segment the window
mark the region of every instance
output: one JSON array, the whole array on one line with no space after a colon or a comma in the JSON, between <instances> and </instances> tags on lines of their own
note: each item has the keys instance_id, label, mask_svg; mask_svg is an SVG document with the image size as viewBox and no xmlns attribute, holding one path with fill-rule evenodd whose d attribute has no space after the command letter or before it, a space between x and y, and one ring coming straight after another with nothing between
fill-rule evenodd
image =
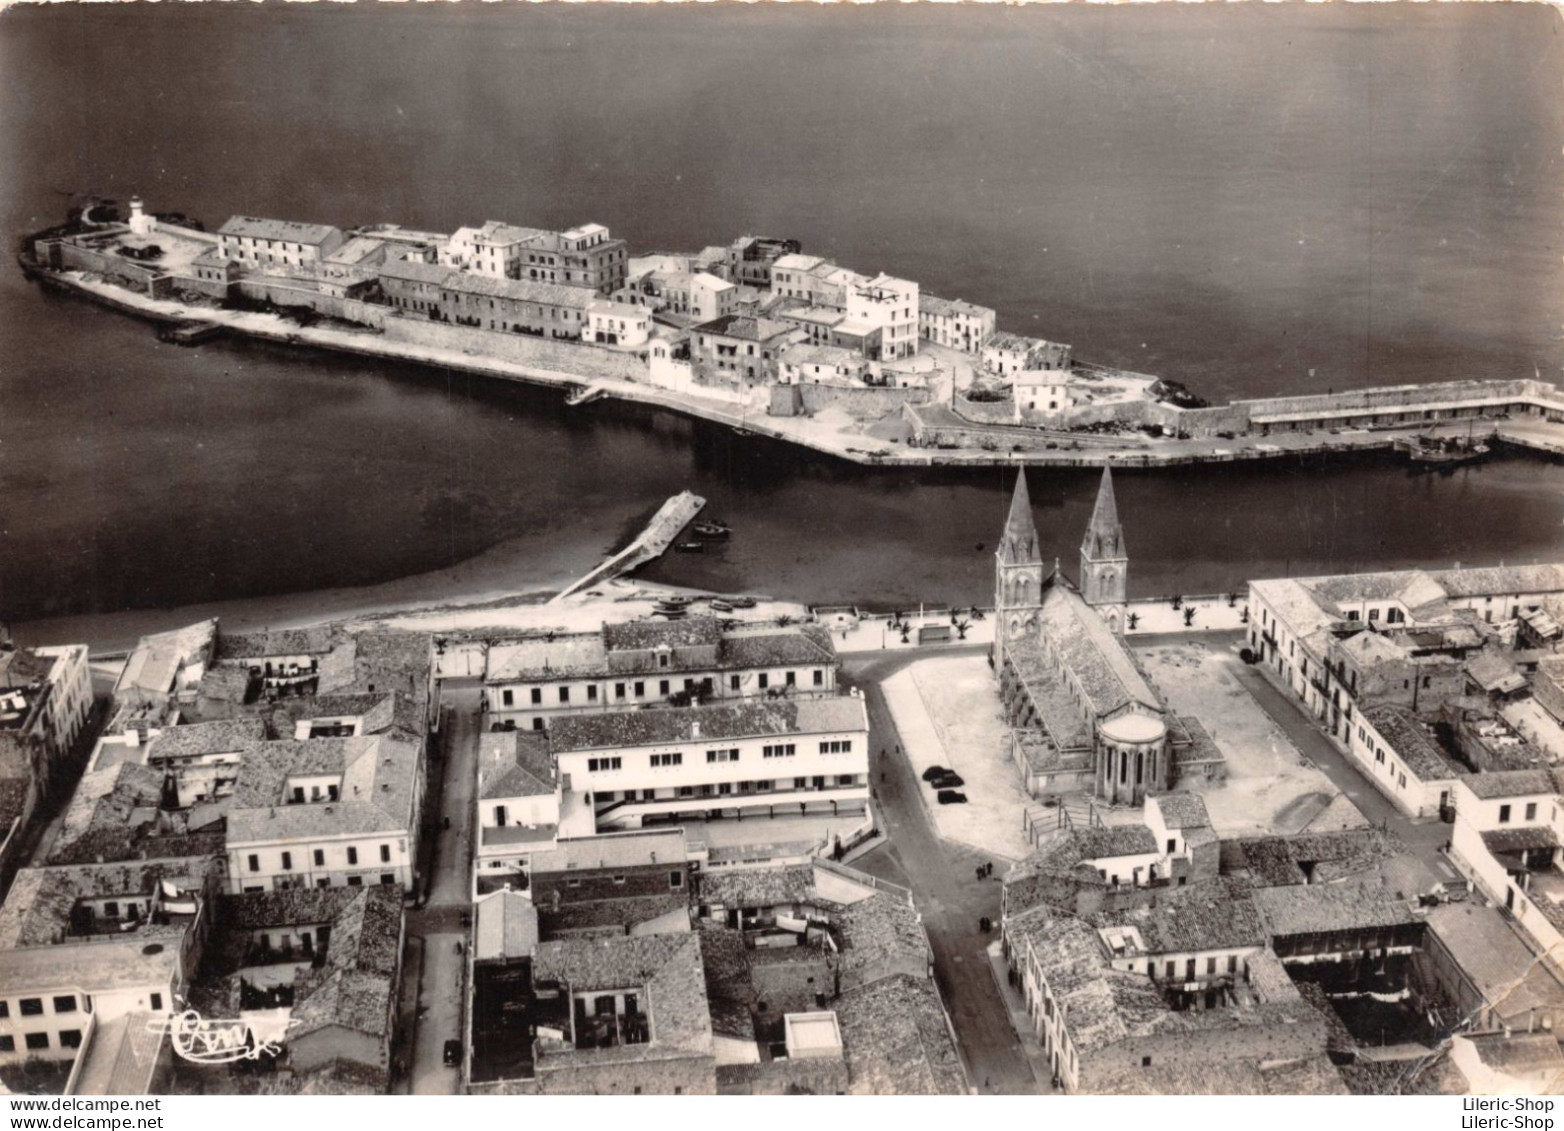
<instances>
[{"instance_id":1,"label":"window","mask_svg":"<svg viewBox=\"0 0 1564 1131\"><path fill-rule=\"evenodd\" d=\"M532 688L530 694L531 703L539 706L542 702L542 690L539 688Z\"/></svg>"},{"instance_id":2,"label":"window","mask_svg":"<svg viewBox=\"0 0 1564 1131\"><path fill-rule=\"evenodd\" d=\"M1236 973L1237 967L1237 955L1229 955L1227 958L1227 973Z\"/></svg>"},{"instance_id":3,"label":"window","mask_svg":"<svg viewBox=\"0 0 1564 1131\"><path fill-rule=\"evenodd\" d=\"M260 869L259 855L252 854L248 856L248 867L250 872L258 872Z\"/></svg>"},{"instance_id":4,"label":"window","mask_svg":"<svg viewBox=\"0 0 1564 1131\"><path fill-rule=\"evenodd\" d=\"M532 720L532 729L535 731L541 731L544 727L543 720L540 716Z\"/></svg>"},{"instance_id":5,"label":"window","mask_svg":"<svg viewBox=\"0 0 1564 1131\"><path fill-rule=\"evenodd\" d=\"M812 673L812 680L813 686L818 687L823 686L824 680L824 675L823 671L819 669L815 669Z\"/></svg>"},{"instance_id":6,"label":"window","mask_svg":"<svg viewBox=\"0 0 1564 1131\"><path fill-rule=\"evenodd\" d=\"M163 1008L163 1001L161 993L154 992L149 995L149 1005L151 1010L160 1012Z\"/></svg>"},{"instance_id":7,"label":"window","mask_svg":"<svg viewBox=\"0 0 1564 1131\"><path fill-rule=\"evenodd\" d=\"M347 878L347 886L356 887L362 886L362 877L357 875L352 875Z\"/></svg>"},{"instance_id":8,"label":"window","mask_svg":"<svg viewBox=\"0 0 1564 1131\"><path fill-rule=\"evenodd\" d=\"M62 1030L59 1035L62 1048L79 1048L82 1042L82 1034L80 1029L71 1029L69 1030Z\"/></svg>"},{"instance_id":9,"label":"window","mask_svg":"<svg viewBox=\"0 0 1564 1131\"><path fill-rule=\"evenodd\" d=\"M494 812L494 822L497 827L504 827L507 823L507 810L505 806L501 805L495 807Z\"/></svg>"},{"instance_id":10,"label":"window","mask_svg":"<svg viewBox=\"0 0 1564 1131\"><path fill-rule=\"evenodd\" d=\"M325 856L324 851L320 849L313 850L313 859L315 867L323 867L325 864Z\"/></svg>"},{"instance_id":11,"label":"window","mask_svg":"<svg viewBox=\"0 0 1564 1131\"><path fill-rule=\"evenodd\" d=\"M389 844L382 844L380 847L380 859L382 863L389 863L391 859L391 850Z\"/></svg>"},{"instance_id":12,"label":"window","mask_svg":"<svg viewBox=\"0 0 1564 1131\"><path fill-rule=\"evenodd\" d=\"M293 803L300 804L304 803L305 799L305 794L303 786L299 786L293 788L292 799Z\"/></svg>"},{"instance_id":13,"label":"window","mask_svg":"<svg viewBox=\"0 0 1564 1131\"><path fill-rule=\"evenodd\" d=\"M732 793L732 784L726 782L718 784L717 791L720 795L728 795Z\"/></svg>"},{"instance_id":14,"label":"window","mask_svg":"<svg viewBox=\"0 0 1564 1131\"><path fill-rule=\"evenodd\" d=\"M643 697L645 693L645 688L644 681L636 681L634 685L634 695L638 698Z\"/></svg>"},{"instance_id":15,"label":"window","mask_svg":"<svg viewBox=\"0 0 1564 1131\"><path fill-rule=\"evenodd\" d=\"M380 876L380 885L392 886L396 884L396 876L392 873L382 873Z\"/></svg>"},{"instance_id":16,"label":"window","mask_svg":"<svg viewBox=\"0 0 1564 1131\"><path fill-rule=\"evenodd\" d=\"M59 995L52 998L53 1011L57 1014L75 1012L77 1008L77 1001L74 995Z\"/></svg>"},{"instance_id":17,"label":"window","mask_svg":"<svg viewBox=\"0 0 1564 1131\"><path fill-rule=\"evenodd\" d=\"M292 863L291 852L283 851L281 854L281 869L284 871L291 871L292 867Z\"/></svg>"},{"instance_id":18,"label":"window","mask_svg":"<svg viewBox=\"0 0 1564 1131\"><path fill-rule=\"evenodd\" d=\"M1207 959L1206 972L1209 976L1216 973L1217 960L1216 957L1212 956Z\"/></svg>"},{"instance_id":19,"label":"window","mask_svg":"<svg viewBox=\"0 0 1564 1131\"><path fill-rule=\"evenodd\" d=\"M350 865L356 865L358 862L358 855L357 848L350 845L347 849L347 863Z\"/></svg>"},{"instance_id":20,"label":"window","mask_svg":"<svg viewBox=\"0 0 1564 1131\"><path fill-rule=\"evenodd\" d=\"M10 1015L9 1006L9 1002L0 999L0 1019L8 1018Z\"/></svg>"},{"instance_id":21,"label":"window","mask_svg":"<svg viewBox=\"0 0 1564 1131\"><path fill-rule=\"evenodd\" d=\"M763 745L763 758L791 757L796 755L796 748L794 744Z\"/></svg>"},{"instance_id":22,"label":"window","mask_svg":"<svg viewBox=\"0 0 1564 1131\"><path fill-rule=\"evenodd\" d=\"M1170 979L1174 978L1176 973L1176 966L1175 961L1171 960L1166 961L1165 976Z\"/></svg>"},{"instance_id":23,"label":"window","mask_svg":"<svg viewBox=\"0 0 1564 1131\"><path fill-rule=\"evenodd\" d=\"M110 919L115 919L119 918L119 906L117 901L106 901L104 905L104 917Z\"/></svg>"},{"instance_id":24,"label":"window","mask_svg":"<svg viewBox=\"0 0 1564 1131\"><path fill-rule=\"evenodd\" d=\"M808 781L807 777L796 777L793 779L794 789L803 789L807 787Z\"/></svg>"},{"instance_id":25,"label":"window","mask_svg":"<svg viewBox=\"0 0 1564 1131\"><path fill-rule=\"evenodd\" d=\"M624 699L626 694L626 686L623 682L615 684L615 699Z\"/></svg>"},{"instance_id":26,"label":"window","mask_svg":"<svg viewBox=\"0 0 1564 1131\"><path fill-rule=\"evenodd\" d=\"M739 758L739 749L721 749L719 750L710 750L706 751L708 763L722 763L737 762Z\"/></svg>"},{"instance_id":27,"label":"window","mask_svg":"<svg viewBox=\"0 0 1564 1131\"><path fill-rule=\"evenodd\" d=\"M785 680L786 686L791 687L796 686L796 674L793 670L786 673Z\"/></svg>"},{"instance_id":28,"label":"window","mask_svg":"<svg viewBox=\"0 0 1564 1131\"><path fill-rule=\"evenodd\" d=\"M669 667L670 659L669 655L665 652L658 654L658 667L661 669L665 669Z\"/></svg>"},{"instance_id":29,"label":"window","mask_svg":"<svg viewBox=\"0 0 1564 1131\"><path fill-rule=\"evenodd\" d=\"M1500 806L1499 810L1498 819L1498 823L1509 823L1511 816L1511 806L1507 804Z\"/></svg>"},{"instance_id":30,"label":"window","mask_svg":"<svg viewBox=\"0 0 1564 1131\"><path fill-rule=\"evenodd\" d=\"M683 873L680 871L673 871L669 873L669 879L670 889L676 890L683 888Z\"/></svg>"},{"instance_id":31,"label":"window","mask_svg":"<svg viewBox=\"0 0 1564 1131\"><path fill-rule=\"evenodd\" d=\"M504 707L510 707L514 705L514 693L513 689L505 689L502 693L502 702Z\"/></svg>"},{"instance_id":32,"label":"window","mask_svg":"<svg viewBox=\"0 0 1564 1131\"><path fill-rule=\"evenodd\" d=\"M850 786L855 784L855 775L851 774L838 775L838 784L844 786Z\"/></svg>"},{"instance_id":33,"label":"window","mask_svg":"<svg viewBox=\"0 0 1564 1131\"><path fill-rule=\"evenodd\" d=\"M1152 1056L1143 1056L1141 1059L1141 1063L1143 1067L1149 1067L1152 1063Z\"/></svg>"},{"instance_id":34,"label":"window","mask_svg":"<svg viewBox=\"0 0 1564 1131\"><path fill-rule=\"evenodd\" d=\"M557 690L560 704L568 704L570 701L570 687L561 687Z\"/></svg>"},{"instance_id":35,"label":"window","mask_svg":"<svg viewBox=\"0 0 1564 1131\"><path fill-rule=\"evenodd\" d=\"M622 765L622 757L618 756L609 757L589 758L588 763L589 772L611 771L620 769Z\"/></svg>"},{"instance_id":36,"label":"window","mask_svg":"<svg viewBox=\"0 0 1564 1131\"><path fill-rule=\"evenodd\" d=\"M851 740L834 740L820 743L819 750L820 754L827 754L846 753L851 752Z\"/></svg>"},{"instance_id":37,"label":"window","mask_svg":"<svg viewBox=\"0 0 1564 1131\"><path fill-rule=\"evenodd\" d=\"M612 877L612 883L621 886L625 884L627 878L622 874L617 874Z\"/></svg>"},{"instance_id":38,"label":"window","mask_svg":"<svg viewBox=\"0 0 1564 1131\"><path fill-rule=\"evenodd\" d=\"M48 1033L36 1032L34 1033L28 1033L25 1038L26 1047L30 1050L44 1050L50 1047L49 1038Z\"/></svg>"},{"instance_id":39,"label":"window","mask_svg":"<svg viewBox=\"0 0 1564 1131\"><path fill-rule=\"evenodd\" d=\"M665 754L654 754L650 756L650 764L654 768L677 766L682 764L682 753L669 753Z\"/></svg>"},{"instance_id":40,"label":"window","mask_svg":"<svg viewBox=\"0 0 1564 1131\"><path fill-rule=\"evenodd\" d=\"M1175 852L1176 848L1176 839L1172 838L1169 838L1166 843L1166 853L1171 854Z\"/></svg>"},{"instance_id":41,"label":"window","mask_svg":"<svg viewBox=\"0 0 1564 1131\"><path fill-rule=\"evenodd\" d=\"M1525 814L1525 819L1528 821L1535 820L1537 812L1537 802L1526 803Z\"/></svg>"},{"instance_id":42,"label":"window","mask_svg":"<svg viewBox=\"0 0 1564 1131\"><path fill-rule=\"evenodd\" d=\"M768 686L769 678L767 673L760 673L758 676L758 687L765 690Z\"/></svg>"},{"instance_id":43,"label":"window","mask_svg":"<svg viewBox=\"0 0 1564 1131\"><path fill-rule=\"evenodd\" d=\"M732 674L729 678L729 682L730 690L738 692L741 688L741 676L737 674Z\"/></svg>"},{"instance_id":44,"label":"window","mask_svg":"<svg viewBox=\"0 0 1564 1131\"><path fill-rule=\"evenodd\" d=\"M0 1052L15 1052L15 1042L14 1037L7 1035L0 1035Z\"/></svg>"},{"instance_id":45,"label":"window","mask_svg":"<svg viewBox=\"0 0 1564 1131\"><path fill-rule=\"evenodd\" d=\"M659 681L659 694L663 696L669 695L670 691L670 683L667 679Z\"/></svg>"}]
</instances>

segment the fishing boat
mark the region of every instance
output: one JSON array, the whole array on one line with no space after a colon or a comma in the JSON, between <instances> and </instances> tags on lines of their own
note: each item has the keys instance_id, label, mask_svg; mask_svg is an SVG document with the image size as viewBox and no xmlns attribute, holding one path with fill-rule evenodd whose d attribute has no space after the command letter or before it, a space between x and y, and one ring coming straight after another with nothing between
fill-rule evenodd
<instances>
[{"instance_id":1,"label":"fishing boat","mask_svg":"<svg viewBox=\"0 0 1564 1131\"><path fill-rule=\"evenodd\" d=\"M734 605L727 601L719 599L712 599L709 604L712 611L720 613L730 613L734 611Z\"/></svg>"},{"instance_id":2,"label":"fishing boat","mask_svg":"<svg viewBox=\"0 0 1564 1131\"><path fill-rule=\"evenodd\" d=\"M703 539L713 540L728 539L731 534L731 528L718 520L707 520L693 523L691 529L696 536Z\"/></svg>"},{"instance_id":3,"label":"fishing boat","mask_svg":"<svg viewBox=\"0 0 1564 1131\"><path fill-rule=\"evenodd\" d=\"M676 543L675 550L681 553L699 553L704 551L706 545L703 541L693 540Z\"/></svg>"},{"instance_id":4,"label":"fishing boat","mask_svg":"<svg viewBox=\"0 0 1564 1131\"><path fill-rule=\"evenodd\" d=\"M1488 444L1475 438L1470 434L1466 437L1455 436L1443 437L1421 434L1399 443L1408 452L1412 462L1430 468L1451 467L1480 460L1489 455L1491 450Z\"/></svg>"},{"instance_id":5,"label":"fishing boat","mask_svg":"<svg viewBox=\"0 0 1564 1131\"><path fill-rule=\"evenodd\" d=\"M735 609L749 609L755 607L756 603L755 598L746 596L737 596L729 599L728 603Z\"/></svg>"}]
</instances>

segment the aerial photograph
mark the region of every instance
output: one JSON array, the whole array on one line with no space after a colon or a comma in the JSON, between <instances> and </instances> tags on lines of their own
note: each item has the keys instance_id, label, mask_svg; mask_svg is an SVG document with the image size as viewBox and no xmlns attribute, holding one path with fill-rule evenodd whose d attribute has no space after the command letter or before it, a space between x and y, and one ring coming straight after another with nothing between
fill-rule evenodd
<instances>
[{"instance_id":1,"label":"aerial photograph","mask_svg":"<svg viewBox=\"0 0 1564 1131\"><path fill-rule=\"evenodd\" d=\"M1564 1077L1564 20L1548 3L266 3L10 3L0 18L0 707L0 1107L13 1127L159 1131L180 1121L24 1121L17 1113L209 1102L245 1131L321 1110L186 1097L521 1097L555 1120L564 1096L972 1096L1152 1116L1144 1096L1329 1097L1348 1126L1368 1126L1369 1096L1449 1097L1437 1111L1550 1111ZM402 1100L403 1110L471 1117L497 1100ZM1286 1108L1213 1104L1217 1128ZM1463 1115L1459 1126L1512 1131L1545 1123Z\"/></svg>"}]
</instances>

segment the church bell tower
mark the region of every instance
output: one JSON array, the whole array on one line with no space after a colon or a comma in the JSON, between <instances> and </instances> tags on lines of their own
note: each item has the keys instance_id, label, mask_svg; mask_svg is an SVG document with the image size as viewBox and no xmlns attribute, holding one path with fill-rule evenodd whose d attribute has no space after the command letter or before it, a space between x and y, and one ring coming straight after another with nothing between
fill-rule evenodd
<instances>
[{"instance_id":1,"label":"church bell tower","mask_svg":"<svg viewBox=\"0 0 1564 1131\"><path fill-rule=\"evenodd\" d=\"M1024 468L1018 475L1007 521L995 558L995 592L996 624L994 657L996 670L1003 671L1004 647L1007 638L1037 631L1044 581L1044 568L1032 511Z\"/></svg>"},{"instance_id":2,"label":"church bell tower","mask_svg":"<svg viewBox=\"0 0 1564 1131\"><path fill-rule=\"evenodd\" d=\"M1104 467L1096 504L1080 550L1080 590L1086 603L1093 607L1114 632L1123 634L1127 589L1126 583L1128 563L1121 524L1117 512L1111 470Z\"/></svg>"}]
</instances>

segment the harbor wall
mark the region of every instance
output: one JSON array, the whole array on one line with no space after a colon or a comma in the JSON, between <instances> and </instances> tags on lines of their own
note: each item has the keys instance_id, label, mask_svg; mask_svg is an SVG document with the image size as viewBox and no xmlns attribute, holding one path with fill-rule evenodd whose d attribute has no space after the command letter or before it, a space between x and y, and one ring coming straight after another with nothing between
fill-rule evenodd
<instances>
[{"instance_id":1,"label":"harbor wall","mask_svg":"<svg viewBox=\"0 0 1564 1131\"><path fill-rule=\"evenodd\" d=\"M795 386L804 411L811 414L829 408L842 408L855 415L880 417L900 410L904 404L927 404L933 394L928 388L908 388L881 386L850 387L809 383L802 383Z\"/></svg>"}]
</instances>

